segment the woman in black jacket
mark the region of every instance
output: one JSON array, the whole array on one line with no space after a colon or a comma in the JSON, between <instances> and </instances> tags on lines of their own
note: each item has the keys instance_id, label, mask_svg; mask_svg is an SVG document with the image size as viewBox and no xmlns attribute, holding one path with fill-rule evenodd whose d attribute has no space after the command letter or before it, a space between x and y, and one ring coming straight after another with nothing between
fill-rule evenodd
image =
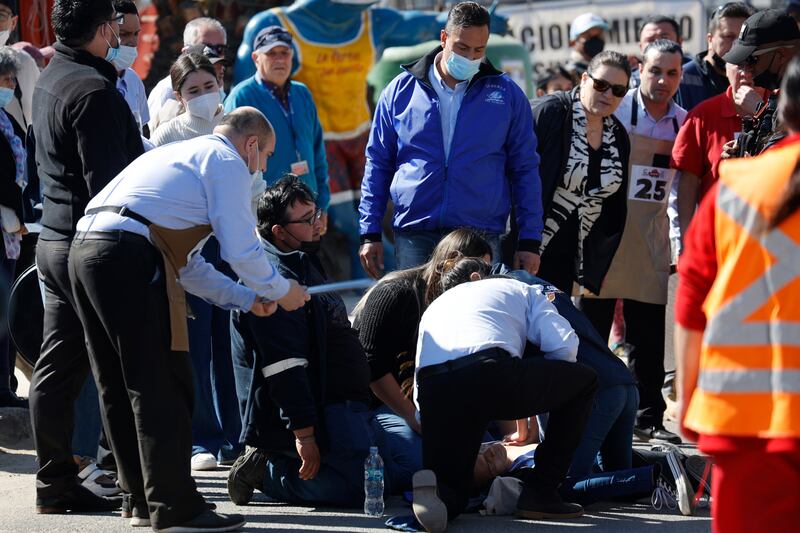
<instances>
[{"instance_id":1,"label":"woman in black jacket","mask_svg":"<svg viewBox=\"0 0 800 533\"><path fill-rule=\"evenodd\" d=\"M22 235L27 232L23 223L24 219L22 193L27 181L25 172L26 154L24 144L25 135L20 126L3 108L13 98L18 68L16 52L4 45L0 50L0 232L2 236L0 247L0 298L6 298L13 279L16 261L19 256ZM4 327L0 327L0 407L27 407L27 400L18 398L10 387L10 379L13 372L10 362L10 340ZM4 308L8 301L0 302L0 309Z\"/></svg>"},{"instance_id":2,"label":"woman in black jacket","mask_svg":"<svg viewBox=\"0 0 800 533\"><path fill-rule=\"evenodd\" d=\"M594 57L577 87L572 92L558 92L532 102L540 165L540 175L542 183L542 202L545 215L541 252L541 265L538 275L552 283L567 294L572 294L573 282L597 294L621 239L626 216L626 198L630 144L624 126L612 115L627 92L631 69L625 56L617 52L605 51Z\"/></svg>"}]
</instances>

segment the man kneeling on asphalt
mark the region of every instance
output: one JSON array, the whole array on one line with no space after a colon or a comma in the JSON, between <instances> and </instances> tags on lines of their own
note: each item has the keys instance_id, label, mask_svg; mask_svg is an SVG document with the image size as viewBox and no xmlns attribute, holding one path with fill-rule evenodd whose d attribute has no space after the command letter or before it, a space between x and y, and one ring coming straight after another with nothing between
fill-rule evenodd
<instances>
[{"instance_id":1,"label":"man kneeling on asphalt","mask_svg":"<svg viewBox=\"0 0 800 533\"><path fill-rule=\"evenodd\" d=\"M228 494L236 505L247 505L255 488L278 501L306 504L315 503L354 506L363 505L363 464L373 442L368 405L370 401L370 370L357 334L351 327L344 301L333 292L313 296L306 308L291 312L279 311L264 319L245 313L233 313L231 333L234 359L252 362L252 372L243 431L243 442L254 447L234 463L228 478ZM265 191L257 207L258 228L264 251L283 276L308 286L319 285L328 282L316 253L320 245L321 212L310 189L294 175L287 175ZM391 455L380 449L386 461L387 479L391 483Z\"/></svg>"},{"instance_id":2,"label":"man kneeling on asphalt","mask_svg":"<svg viewBox=\"0 0 800 533\"><path fill-rule=\"evenodd\" d=\"M535 451L536 466L526 481L517 505L517 515L526 518L570 518L582 515L582 506L563 502L556 489L564 480L588 419L597 385L597 377L593 370L576 362L579 339L569 323L537 288L512 279L504 278L480 280L488 274L489 266L480 259L460 258L444 261L441 287L445 292L428 307L420 322L416 366L417 388L415 397L421 416L424 470L415 473L413 509L418 522L429 532L442 532L450 521L465 509L473 482L473 469L486 426L490 421L515 419L526 424L527 417L550 411L547 436ZM539 348L543 356L521 358L527 341Z\"/></svg>"}]
</instances>

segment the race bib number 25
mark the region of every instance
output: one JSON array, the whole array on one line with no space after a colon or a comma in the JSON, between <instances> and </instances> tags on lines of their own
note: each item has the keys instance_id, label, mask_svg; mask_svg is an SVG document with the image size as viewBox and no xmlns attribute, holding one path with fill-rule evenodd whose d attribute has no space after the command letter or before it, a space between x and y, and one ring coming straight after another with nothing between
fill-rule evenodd
<instances>
[{"instance_id":1,"label":"race bib number 25","mask_svg":"<svg viewBox=\"0 0 800 533\"><path fill-rule=\"evenodd\" d=\"M632 169L631 182L629 188L629 200L662 203L667 202L674 178L677 173L677 169L669 169L640 165L633 165Z\"/></svg>"}]
</instances>

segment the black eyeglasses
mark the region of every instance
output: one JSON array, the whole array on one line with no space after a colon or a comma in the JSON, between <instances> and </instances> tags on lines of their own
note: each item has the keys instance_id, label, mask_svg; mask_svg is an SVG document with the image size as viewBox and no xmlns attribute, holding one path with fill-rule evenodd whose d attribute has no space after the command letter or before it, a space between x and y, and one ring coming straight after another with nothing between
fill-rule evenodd
<instances>
[{"instance_id":1,"label":"black eyeglasses","mask_svg":"<svg viewBox=\"0 0 800 533\"><path fill-rule=\"evenodd\" d=\"M109 20L108 18L108 22L114 22L118 24L122 24L124 21L124 14L122 13L118 13L114 12Z\"/></svg>"},{"instance_id":2,"label":"black eyeglasses","mask_svg":"<svg viewBox=\"0 0 800 533\"><path fill-rule=\"evenodd\" d=\"M593 88L600 93L605 93L610 87L613 96L620 98L624 97L627 93L628 89L628 85L622 85L612 84L604 80L600 79L596 79L591 76L587 74L589 78L593 83Z\"/></svg>"},{"instance_id":3,"label":"black eyeglasses","mask_svg":"<svg viewBox=\"0 0 800 533\"><path fill-rule=\"evenodd\" d=\"M318 207L310 216L303 219L290 221L285 221L282 223L283 225L290 224L306 224L312 226L321 219L322 214L322 210Z\"/></svg>"},{"instance_id":4,"label":"black eyeglasses","mask_svg":"<svg viewBox=\"0 0 800 533\"><path fill-rule=\"evenodd\" d=\"M219 57L225 57L227 53L227 44L215 44L217 45L211 44L203 43L203 46L209 49L215 53Z\"/></svg>"}]
</instances>

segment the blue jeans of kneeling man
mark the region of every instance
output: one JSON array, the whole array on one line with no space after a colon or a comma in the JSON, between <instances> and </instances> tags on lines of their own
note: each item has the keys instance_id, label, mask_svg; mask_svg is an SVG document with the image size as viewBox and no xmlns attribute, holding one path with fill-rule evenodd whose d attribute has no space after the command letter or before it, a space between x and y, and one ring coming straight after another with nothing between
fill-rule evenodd
<instances>
[{"instance_id":1,"label":"blue jeans of kneeling man","mask_svg":"<svg viewBox=\"0 0 800 533\"><path fill-rule=\"evenodd\" d=\"M433 250L440 240L455 228L445 228L438 230L413 230L409 231L395 230L395 250L397 269L403 269L412 268L425 263L430 259ZM502 259L500 243L500 235L487 233L482 236L491 246L493 263L499 263Z\"/></svg>"},{"instance_id":2,"label":"blue jeans of kneeling man","mask_svg":"<svg viewBox=\"0 0 800 533\"><path fill-rule=\"evenodd\" d=\"M330 448L322 454L322 462L315 478L303 481L298 475L301 464L300 458L286 455L271 455L267 463L262 490L269 497L279 501L300 504L327 504L339 506L356 507L363 505L364 497L364 462L369 453L369 449L378 441L379 452L384 461L385 481L384 494L389 494L395 471L390 459L390 454L380 447L380 439L376 439L371 421L372 415L367 405L360 402L346 402L325 406L324 411L324 421L330 441Z\"/></svg>"},{"instance_id":3,"label":"blue jeans of kneeling man","mask_svg":"<svg viewBox=\"0 0 800 533\"><path fill-rule=\"evenodd\" d=\"M397 492L411 490L412 477L415 472L422 469L422 437L417 433L406 423L404 419L395 413L387 405L382 405L373 411L372 425L375 429L376 440L385 463L388 459L393 466L392 491Z\"/></svg>"}]
</instances>

